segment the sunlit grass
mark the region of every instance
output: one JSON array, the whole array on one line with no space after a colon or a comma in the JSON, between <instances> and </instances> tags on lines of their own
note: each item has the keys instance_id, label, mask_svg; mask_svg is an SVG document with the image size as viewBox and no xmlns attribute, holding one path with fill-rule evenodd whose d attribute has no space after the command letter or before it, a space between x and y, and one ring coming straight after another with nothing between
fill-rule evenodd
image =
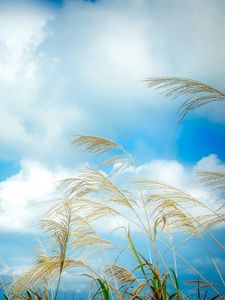
<instances>
[{"instance_id":1,"label":"sunlit grass","mask_svg":"<svg viewBox=\"0 0 225 300\"><path fill-rule=\"evenodd\" d=\"M176 260L179 259L196 275L190 283L196 285L196 299L207 299L207 291L210 290L210 299L223 298L220 287L212 283L177 250L177 245L173 243L173 236L180 232L187 235L187 241L191 236L200 239L204 248L204 235L208 235L224 252L224 246L213 236L211 229L219 224L224 222L225 218L222 207L216 211L198 199L187 193L166 183L156 180L146 180L141 177L131 155L120 145L110 139L94 136L77 136L71 144L82 147L83 150L98 157L101 161L97 167L86 166L81 168L75 177L65 179L59 182L57 186L63 196L59 199L54 199L45 219L40 222L40 226L47 236L46 251L38 251L35 265L20 277L16 279L6 291L5 299L56 299L59 290L62 277L67 270L75 268L81 270L82 276L90 278L90 286L89 299L130 299L153 299L164 300L175 299L180 300L189 298L185 291L181 288ZM149 86L156 86L160 88L169 88L168 96L178 96L185 95L190 97L181 107L181 118L189 111L214 100L224 100L224 94L209 86L192 80L176 78L159 78L149 80ZM117 264L117 259L99 267L90 263L90 258L101 252L107 256L108 251L118 249L116 256L120 257L121 249L110 240L110 233L107 241L95 229L97 221L105 220L106 216L110 220L119 217L126 221L122 227L118 226L113 229L122 231L127 242L126 253L132 257L135 262L135 267L130 268L125 265ZM225 173L207 172L203 170L198 174L204 184L213 189L225 190ZM144 236L144 246L146 251L140 252L132 237L138 234ZM129 184L121 183L117 180L119 174L128 174L129 171ZM162 252L162 247L171 253L174 262L167 261ZM212 256L212 262L221 281L224 286L223 277L215 261ZM49 283L55 282L55 288L53 295L48 293ZM192 213L192 207L198 207L202 213L198 215ZM132 225L138 228L138 232L132 232Z\"/></svg>"}]
</instances>

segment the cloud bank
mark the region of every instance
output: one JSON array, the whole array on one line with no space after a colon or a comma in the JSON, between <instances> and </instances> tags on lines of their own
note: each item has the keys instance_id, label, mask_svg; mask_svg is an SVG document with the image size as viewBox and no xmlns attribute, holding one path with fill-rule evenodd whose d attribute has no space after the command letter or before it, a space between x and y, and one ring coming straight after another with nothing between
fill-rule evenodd
<instances>
[{"instance_id":1,"label":"cloud bank","mask_svg":"<svg viewBox=\"0 0 225 300\"><path fill-rule=\"evenodd\" d=\"M174 142L174 130L176 123L174 116L177 104L173 105L152 91L147 90L141 79L157 75L169 75L191 77L208 82L221 89L225 72L225 42L221 38L225 24L223 12L224 8L224 1L174 1L170 3L144 0L130 1L104 1L92 2L66 1L63 7L57 10L40 4L35 1L14 6L9 4L1 4L0 27L0 66L2 71L0 75L1 110L0 159L33 159L49 164L68 164L74 156L69 144L74 134L89 134L104 135L115 138L133 135L134 143L141 141L143 135L161 147ZM197 114L217 122L224 122L223 111L224 106L218 104L201 109ZM167 133L164 139L160 139L167 128Z\"/></svg>"},{"instance_id":2,"label":"cloud bank","mask_svg":"<svg viewBox=\"0 0 225 300\"><path fill-rule=\"evenodd\" d=\"M44 213L51 200L57 196L55 187L58 180L64 179L75 175L76 170L72 171L68 169L60 169L52 171L44 165L34 161L25 160L20 163L21 167L20 171L15 175L8 178L4 181L0 182L0 231L19 232L35 232L38 220L44 218ZM138 167L138 172L143 178L160 180L179 188L189 193L193 196L204 202L212 208L216 209L221 206L220 201L217 201L217 194L205 188L195 176L196 170L216 170L221 172L225 172L225 165L218 159L216 155L211 155L201 159L196 165L190 168L177 161L154 160ZM106 233L114 228L115 224L112 219L112 223L108 220L104 227L100 226L100 230ZM124 222L118 219L116 222ZM124 175L127 179L128 174Z\"/></svg>"}]
</instances>

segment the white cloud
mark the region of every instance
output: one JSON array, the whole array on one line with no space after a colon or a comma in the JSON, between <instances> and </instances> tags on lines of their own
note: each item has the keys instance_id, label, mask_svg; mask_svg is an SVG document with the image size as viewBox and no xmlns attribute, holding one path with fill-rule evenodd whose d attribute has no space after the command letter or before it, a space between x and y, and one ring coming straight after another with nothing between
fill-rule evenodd
<instances>
[{"instance_id":1,"label":"white cloud","mask_svg":"<svg viewBox=\"0 0 225 300\"><path fill-rule=\"evenodd\" d=\"M211 171L215 169L216 169L217 172L224 172L225 174L225 167L224 163L220 161L216 154L211 154L210 156L204 157L197 163L195 168L198 170L203 171Z\"/></svg>"},{"instance_id":2,"label":"white cloud","mask_svg":"<svg viewBox=\"0 0 225 300\"><path fill-rule=\"evenodd\" d=\"M220 191L216 191L209 187L205 186L197 175L197 171L206 171L225 172L225 165L215 154L211 154L211 155L204 157L198 161L195 165L191 166L186 166L186 165L174 160L153 160L146 164L140 165L137 169L138 173L143 179L150 180L158 180L168 184L185 192L189 194L197 199L205 205L203 206L199 206L191 207L191 211L187 208L190 213L195 216L199 216L205 214L209 214L211 210L215 211L223 206L224 199L223 198ZM133 172L132 167L123 173L119 178L118 182L127 182L132 181L130 177Z\"/></svg>"},{"instance_id":3,"label":"white cloud","mask_svg":"<svg viewBox=\"0 0 225 300\"><path fill-rule=\"evenodd\" d=\"M5 231L34 231L38 220L43 217L43 213L46 209L46 201L53 199L56 195L55 185L57 181L75 175L76 170L61 168L51 169L44 165L35 161L25 160L20 163L21 168L18 173L8 178L4 181L0 182L0 230ZM154 160L147 164L138 167L138 172L143 178L150 179L157 179L168 183L176 187L180 188L198 198L213 208L219 207L221 203L216 201L217 195L204 187L194 175L197 169L207 170L205 169L225 171L225 166L214 154L201 159L193 168L188 168L176 161ZM123 218L119 217L115 219L106 218L108 219L96 223L97 228L101 231L107 232L111 231L116 227L129 224ZM129 174L126 173L119 178L120 182L129 179ZM135 226L132 230L139 230Z\"/></svg>"},{"instance_id":4,"label":"white cloud","mask_svg":"<svg viewBox=\"0 0 225 300\"><path fill-rule=\"evenodd\" d=\"M36 60L30 56L42 41L44 39L45 35L43 28L47 20L53 17L53 14L46 10L42 9L38 6L34 5L18 5L18 4L6 6L1 4L0 21L0 40L1 50L0 54L2 58L0 61L1 71L0 76L1 82L10 87L11 85L18 86L17 93L19 90L19 85L27 90L33 88L36 83L36 77L35 73L38 66ZM33 97L26 97L24 101L31 101ZM15 98L13 102L17 102Z\"/></svg>"},{"instance_id":5,"label":"white cloud","mask_svg":"<svg viewBox=\"0 0 225 300\"><path fill-rule=\"evenodd\" d=\"M171 161L159 160L153 161L138 168L141 174L144 178L153 179L157 179L170 184L175 187L179 188L184 191L201 201L209 207L215 210L222 206L222 199L218 200L220 198L218 192L214 191L208 187L208 188L201 183L200 179L197 175L197 171L208 171L225 172L225 165L215 154L211 154L211 155L204 157L197 162L195 166L189 167L184 166L183 164L177 161ZM192 212L199 214L206 212L201 208L192 208Z\"/></svg>"},{"instance_id":6,"label":"white cloud","mask_svg":"<svg viewBox=\"0 0 225 300\"><path fill-rule=\"evenodd\" d=\"M25 160L20 163L21 168L18 173L8 178L4 181L0 182L0 231L15 231L19 232L34 231L36 227L37 220L43 218L44 211L45 211L49 201L53 199L56 194L55 186L57 181L71 175L71 173L64 169L58 168L58 170L52 171L42 164L32 161Z\"/></svg>"},{"instance_id":7,"label":"white cloud","mask_svg":"<svg viewBox=\"0 0 225 300\"><path fill-rule=\"evenodd\" d=\"M151 91L147 90L140 80L153 75L177 75L190 77L215 83L222 87L221 80L225 75L224 56L225 44L221 37L221 31L225 24L222 11L223 2L199 1L181 2L174 0L174 5L165 3L160 4L150 1L128 1L97 1L95 4L81 1L66 1L64 7L55 11L32 2L21 5L4 5L0 13L0 65L2 71L0 75L1 111L1 121L0 144L1 148L0 157L4 159L27 157L53 165L57 160L68 164L72 156L72 151L68 145L73 134L93 134L117 137L121 134L130 134L134 126L140 132L144 131L158 139L167 127L167 139L172 142L175 125L173 115L177 104L172 105L167 101ZM223 123L222 106L214 104L213 109L205 108L200 113Z\"/></svg>"},{"instance_id":8,"label":"white cloud","mask_svg":"<svg viewBox=\"0 0 225 300\"><path fill-rule=\"evenodd\" d=\"M32 264L28 264L24 265L18 264L12 267L9 266L4 263L3 265L3 269L2 267L0 273L2 278L4 276L10 277L9 276L13 277L11 278L17 278L15 277L20 276L30 269L32 266ZM20 258L21 260L21 257Z\"/></svg>"},{"instance_id":9,"label":"white cloud","mask_svg":"<svg viewBox=\"0 0 225 300\"><path fill-rule=\"evenodd\" d=\"M187 175L186 174L184 166L180 163L176 161L160 160L156 160L149 163L139 167L138 170L143 177L147 179L148 178L152 178L160 180L166 182L179 188L179 187L183 187Z\"/></svg>"},{"instance_id":10,"label":"white cloud","mask_svg":"<svg viewBox=\"0 0 225 300\"><path fill-rule=\"evenodd\" d=\"M53 170L42 164L35 161L25 160L20 163L21 167L20 171L16 174L8 178L0 183L0 230L5 231L34 231L38 220L43 217L43 213L46 208L46 204L49 199L56 197L55 190L56 181L75 175L76 170L59 167ZM204 170L225 171L225 165L214 155L202 158L193 168L188 168L176 161L154 160L147 164L138 167L139 174L144 178L161 180L181 189L198 198L214 209L221 207L221 202L217 201L218 195L203 186L195 176L196 169ZM113 219L107 218L107 222L103 220L98 224L97 222L97 228L101 231L107 232L112 230L116 227L126 225L128 222L120 218ZM130 174L126 173L119 178L120 183L128 179ZM198 209L196 213L201 213ZM139 228L133 228L135 231ZM102 228L102 221L104 225Z\"/></svg>"}]
</instances>

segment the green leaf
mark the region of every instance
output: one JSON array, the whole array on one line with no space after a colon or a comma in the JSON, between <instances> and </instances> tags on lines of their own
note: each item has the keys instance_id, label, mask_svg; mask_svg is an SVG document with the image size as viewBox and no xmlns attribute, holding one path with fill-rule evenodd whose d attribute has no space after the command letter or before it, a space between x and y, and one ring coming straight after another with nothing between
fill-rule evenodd
<instances>
[{"instance_id":1,"label":"green leaf","mask_svg":"<svg viewBox=\"0 0 225 300\"><path fill-rule=\"evenodd\" d=\"M152 280L153 286L155 290L159 290L159 283L157 278L155 277L153 277Z\"/></svg>"},{"instance_id":2,"label":"green leaf","mask_svg":"<svg viewBox=\"0 0 225 300\"><path fill-rule=\"evenodd\" d=\"M129 229L128 234L128 242L132 250L134 255L138 262L142 272L146 277L146 273L144 269L144 265L137 251L131 238L130 231Z\"/></svg>"},{"instance_id":3,"label":"green leaf","mask_svg":"<svg viewBox=\"0 0 225 300\"><path fill-rule=\"evenodd\" d=\"M182 300L182 297L180 293L179 286L178 278L177 278L176 274L173 269L170 268L170 270L173 276L175 282L175 286L177 290L176 295L177 293L177 298L178 300Z\"/></svg>"},{"instance_id":4,"label":"green leaf","mask_svg":"<svg viewBox=\"0 0 225 300\"><path fill-rule=\"evenodd\" d=\"M110 300L109 289L108 285L106 284L108 283L104 283L101 279L98 278L96 279L99 284L101 288L104 299L105 300Z\"/></svg>"}]
</instances>

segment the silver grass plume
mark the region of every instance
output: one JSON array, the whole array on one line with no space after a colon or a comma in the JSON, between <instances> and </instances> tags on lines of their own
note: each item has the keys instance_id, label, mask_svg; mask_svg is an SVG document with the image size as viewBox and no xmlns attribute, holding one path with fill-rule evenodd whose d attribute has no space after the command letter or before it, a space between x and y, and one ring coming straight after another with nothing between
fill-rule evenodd
<instances>
[{"instance_id":1,"label":"silver grass plume","mask_svg":"<svg viewBox=\"0 0 225 300\"><path fill-rule=\"evenodd\" d=\"M78 258L71 257L70 254L74 251L76 244L79 249L83 248L83 252L88 253L88 251L94 247L100 252L100 248L105 249L105 247L112 247L112 243L97 237L94 229L90 223L84 218L76 214L76 210L73 206L73 201L70 199L62 199L58 205L58 209L54 206L48 214L49 218L40 222L41 227L48 235L48 240L47 242L50 254L46 252L39 251L37 256L35 265L21 276L13 283L11 292L13 296L21 293L28 288L33 288L42 285L50 280L57 279L56 289L54 299L56 299L57 294L63 272L69 268L80 267L86 268L87 270L91 269L85 260L81 256Z\"/></svg>"},{"instance_id":2,"label":"silver grass plume","mask_svg":"<svg viewBox=\"0 0 225 300\"><path fill-rule=\"evenodd\" d=\"M130 156L122 146L110 139L97 136L89 136L79 135L75 137L76 138L72 141L72 145L75 146L83 147L84 151L88 153L92 153L95 156L101 156L104 154L112 154L112 151L119 151L119 153L117 156L116 154L101 162L99 166L99 167L112 166L115 168L111 171L111 175L118 172L119 171L124 170L133 163L133 162Z\"/></svg>"},{"instance_id":3,"label":"silver grass plume","mask_svg":"<svg viewBox=\"0 0 225 300\"><path fill-rule=\"evenodd\" d=\"M187 113L208 103L216 101L225 101L225 94L218 90L202 82L190 79L177 77L154 77L145 80L149 88L155 87L156 89L165 90L163 93L166 96L173 98L177 98L183 96L187 98L181 106L178 112L179 119L180 121L185 117Z\"/></svg>"},{"instance_id":4,"label":"silver grass plume","mask_svg":"<svg viewBox=\"0 0 225 300\"><path fill-rule=\"evenodd\" d=\"M224 192L225 192L225 173L220 172L204 171L200 171L196 174L200 177L202 183L211 188L214 190L220 190Z\"/></svg>"},{"instance_id":5,"label":"silver grass plume","mask_svg":"<svg viewBox=\"0 0 225 300\"><path fill-rule=\"evenodd\" d=\"M170 232L171 229L181 229L200 237L200 232L206 230L210 227L214 226L224 221L224 216L221 214L213 212L203 203L194 197L187 193L166 183L160 181L152 180L141 180L137 183L142 187L146 207L150 215L157 227L161 226L162 229ZM194 216L190 213L192 206L196 207L208 209L209 212L207 214L199 216Z\"/></svg>"},{"instance_id":6,"label":"silver grass plume","mask_svg":"<svg viewBox=\"0 0 225 300\"><path fill-rule=\"evenodd\" d=\"M120 285L123 284L131 283L136 281L137 279L134 274L125 268L116 264L110 264L112 265L108 265L104 266L104 273L105 275L109 280L116 281L116 284Z\"/></svg>"}]
</instances>

